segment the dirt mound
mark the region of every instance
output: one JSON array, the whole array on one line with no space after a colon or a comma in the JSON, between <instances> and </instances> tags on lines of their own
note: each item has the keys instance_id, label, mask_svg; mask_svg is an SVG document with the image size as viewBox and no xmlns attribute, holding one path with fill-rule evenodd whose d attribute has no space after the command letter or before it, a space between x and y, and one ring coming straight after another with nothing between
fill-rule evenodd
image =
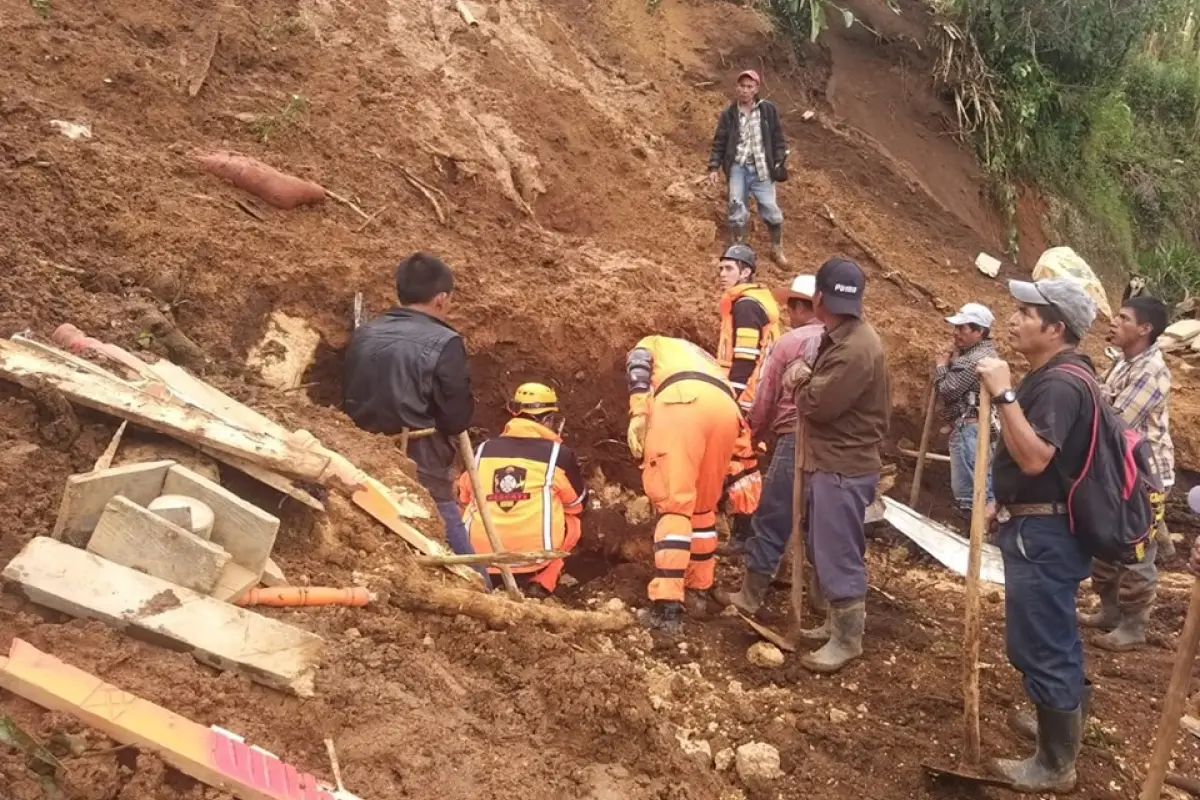
<instances>
[{"instance_id":1,"label":"dirt mound","mask_svg":"<svg viewBox=\"0 0 1200 800\"><path fill-rule=\"evenodd\" d=\"M468 339L482 428L497 430L508 392L528 378L557 385L584 468L631 487L638 476L625 451L624 351L647 332L684 336L712 346L716 330L714 261L723 239L723 200L700 180L723 89L746 63L761 69L791 138L793 177L781 190L790 258L807 271L837 252L858 258L870 274L867 311L886 341L896 392L895 438L918 439L930 360L946 336L941 309L980 299L1005 315L1004 285L979 276L972 263L980 249L999 254L1001 237L970 157L947 136L946 111L930 88L919 8L857 0L850 7L877 32L830 30L827 50L812 48L803 66L752 11L727 3L559 0L468 1L480 24L469 28L451 4L406 0L261 0L240 6L160 0L66 5L0 0L0 34L10 49L0 64L0 213L13 233L0 256L0 336L31 328L44 335L65 320L128 347L167 355L176 345L149 316L161 313L201 349L205 378L292 428L307 428L388 483L407 486L412 478L390 439L363 435L335 410L355 290L378 312L392 303L392 266L416 248L439 253L457 270L455 322ZM890 557L876 562L867 659L836 680L809 678L793 664L767 674L743 659L752 636L730 619L691 625L683 647L636 633L569 637L415 614L384 604L361 610L270 611L325 636L329 644L313 701L290 699L108 631L1 599L0 648L15 635L204 724L217 724L323 775L322 737L335 736L348 787L365 798L456 796L699 798L737 795L738 778L703 764L701 740L714 752L756 739L779 747L786 775L774 789L839 800L868 796L927 797L918 760L952 760L958 739L956 582ZM115 429L111 420L0 384L0 561L51 528L65 476L89 469ZM324 520L225 469L224 483L284 517L276 554L291 579L312 584L395 581L408 568L401 544L334 497ZM1081 772L1087 796L1123 796L1155 718L1145 699L1161 691L1184 600L1169 592L1150 652L1095 662L1111 693L1098 699L1106 744L1088 749ZM562 601L579 607L644 601L646 529L611 507L597 514ZM149 755L116 750L69 760L67 800L170 800L208 794ZM279 212L202 171L195 155L233 149L320 184L357 204L370 219L336 201ZM310 321L323 340L304 395L267 389L242 361L275 310ZM1016 750L1000 719L1021 692L1009 670L985 670L985 725L997 749ZM1174 430L1183 464L1200 464L1199 407L1182 391L1173 402ZM85 732L78 724L6 696L0 706L36 735ZM17 757L0 749L0 782L19 800L42 797L40 784ZM984 659L1001 665L999 609L991 610ZM52 120L87 126L90 136L69 139ZM759 277L774 285L792 276L766 263ZM947 476L934 464L926 486L944 493ZM416 525L438 536L436 520Z\"/></svg>"}]
</instances>

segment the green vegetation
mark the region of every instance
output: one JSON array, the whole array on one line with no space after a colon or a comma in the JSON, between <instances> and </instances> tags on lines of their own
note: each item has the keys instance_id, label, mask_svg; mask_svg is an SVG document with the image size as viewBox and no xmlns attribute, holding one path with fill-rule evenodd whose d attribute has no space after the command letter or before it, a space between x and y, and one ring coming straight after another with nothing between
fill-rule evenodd
<instances>
[{"instance_id":1,"label":"green vegetation","mask_svg":"<svg viewBox=\"0 0 1200 800\"><path fill-rule=\"evenodd\" d=\"M257 137L264 144L268 143L273 136L299 123L309 110L311 104L308 98L301 94L292 94L285 105L276 113L260 115L251 123L251 127Z\"/></svg>"},{"instance_id":2,"label":"green vegetation","mask_svg":"<svg viewBox=\"0 0 1200 800\"><path fill-rule=\"evenodd\" d=\"M1049 195L1058 195L1081 214L1085 223L1071 226L1072 232L1092 231L1091 241L1069 241L1109 277L1127 270L1145 275L1153 291L1176 302L1189 293L1200 294L1200 93L1200 3L1196 0L984 0L942 0L933 38L940 54L937 77L954 100L961 130L976 144L981 159L1000 185L1010 213L1014 207L1013 182L1027 181Z\"/></svg>"},{"instance_id":3,"label":"green vegetation","mask_svg":"<svg viewBox=\"0 0 1200 800\"><path fill-rule=\"evenodd\" d=\"M48 18L51 11L51 4L50 0L30 0L31 7L37 14L43 18Z\"/></svg>"}]
</instances>

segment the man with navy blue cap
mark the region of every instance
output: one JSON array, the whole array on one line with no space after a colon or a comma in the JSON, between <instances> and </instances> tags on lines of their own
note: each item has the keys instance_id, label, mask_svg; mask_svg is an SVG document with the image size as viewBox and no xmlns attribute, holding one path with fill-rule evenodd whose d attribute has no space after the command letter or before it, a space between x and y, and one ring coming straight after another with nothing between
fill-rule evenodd
<instances>
[{"instance_id":1,"label":"man with navy blue cap","mask_svg":"<svg viewBox=\"0 0 1200 800\"><path fill-rule=\"evenodd\" d=\"M813 301L814 314L826 328L809 376L801 376L795 396L803 445L806 551L814 569L815 581L829 606L825 622L817 628L799 631L800 638L826 643L800 660L803 667L818 673L836 672L862 654L867 587L864 518L867 507L875 500L881 469L880 447L888 431L891 408L889 376L881 341L874 328L862 319L866 277L856 262L836 257L823 264L816 274Z\"/></svg>"}]
</instances>

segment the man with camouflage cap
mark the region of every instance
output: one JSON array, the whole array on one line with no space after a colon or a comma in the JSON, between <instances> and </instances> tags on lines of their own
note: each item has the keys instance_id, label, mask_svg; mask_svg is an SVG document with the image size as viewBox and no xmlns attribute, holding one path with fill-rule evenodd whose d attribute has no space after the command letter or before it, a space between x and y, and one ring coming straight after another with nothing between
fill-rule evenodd
<instances>
[{"instance_id":1,"label":"man with camouflage cap","mask_svg":"<svg viewBox=\"0 0 1200 800\"><path fill-rule=\"evenodd\" d=\"M1036 708L1037 751L1026 760L997 760L991 768L1022 792L1067 792L1077 783L1075 769L1090 692L1084 668L1082 643L1076 621L1076 597L1080 583L1090 574L1092 558L1070 531L1067 489L1082 471L1089 448L1094 399L1085 379L1072 371L1083 370L1094 379L1092 361L1075 350L1095 319L1096 306L1079 285L1065 278L1031 282L1010 281L1009 288L1019 307L1009 320L1008 333L1013 349L1028 359L1030 370L1014 391L1008 364L999 358L983 359L978 366L983 391L989 392L1000 417L1001 437L996 450L993 477L999 527L996 540L1005 562L1006 649L1011 664L1023 674L1024 689Z\"/></svg>"}]
</instances>

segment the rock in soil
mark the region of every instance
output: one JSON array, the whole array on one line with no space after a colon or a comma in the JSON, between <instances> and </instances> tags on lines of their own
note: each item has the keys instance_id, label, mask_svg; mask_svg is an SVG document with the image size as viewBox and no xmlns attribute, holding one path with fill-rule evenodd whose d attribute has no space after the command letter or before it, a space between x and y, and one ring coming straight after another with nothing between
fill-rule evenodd
<instances>
[{"instance_id":1,"label":"rock in soil","mask_svg":"<svg viewBox=\"0 0 1200 800\"><path fill-rule=\"evenodd\" d=\"M781 667L784 662L784 657L779 648L768 642L757 642L747 650L747 658L750 663L761 668L771 669Z\"/></svg>"},{"instance_id":2,"label":"rock in soil","mask_svg":"<svg viewBox=\"0 0 1200 800\"><path fill-rule=\"evenodd\" d=\"M742 781L748 785L760 784L776 780L782 775L779 751L773 746L765 743L751 742L738 747L736 751L736 766L737 772Z\"/></svg>"},{"instance_id":3,"label":"rock in soil","mask_svg":"<svg viewBox=\"0 0 1200 800\"><path fill-rule=\"evenodd\" d=\"M715 769L719 772L725 772L733 766L736 757L733 748L723 748L716 753L715 758Z\"/></svg>"}]
</instances>

